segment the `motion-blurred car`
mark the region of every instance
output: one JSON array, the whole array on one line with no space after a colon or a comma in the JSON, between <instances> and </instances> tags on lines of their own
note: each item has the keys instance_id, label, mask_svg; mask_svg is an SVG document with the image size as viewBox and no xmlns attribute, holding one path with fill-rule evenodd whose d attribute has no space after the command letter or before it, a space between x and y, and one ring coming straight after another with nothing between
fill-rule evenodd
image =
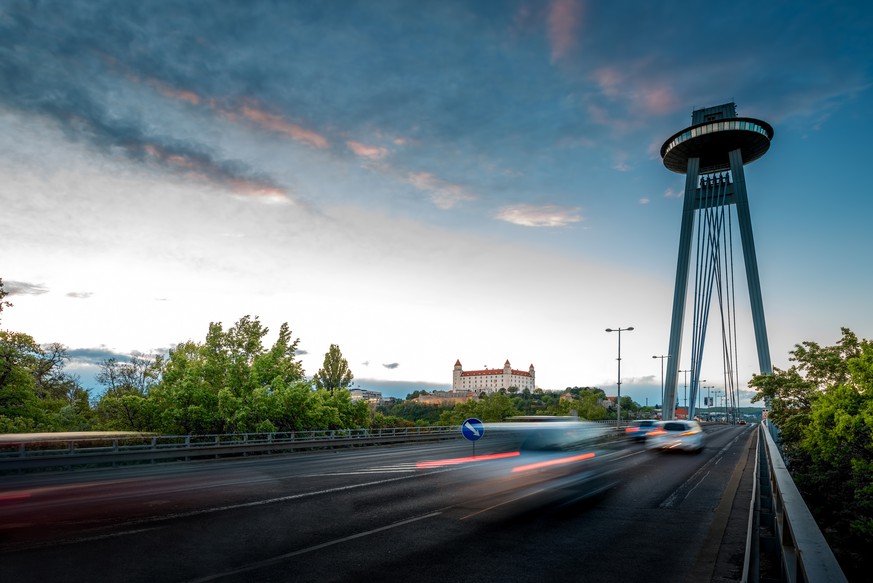
<instances>
[{"instance_id":1,"label":"motion-blurred car","mask_svg":"<svg viewBox=\"0 0 873 583\"><path fill-rule=\"evenodd\" d=\"M539 416L535 417L519 417L505 423L487 423L477 454L469 457L419 462L416 468L423 469L438 468L450 470L452 475L443 479L455 481L458 494L462 492L466 499L463 505L474 513L474 508L482 511L511 503L518 510L558 501L565 503L591 497L610 487L617 480L609 470L615 450L606 426L569 417L562 418ZM491 446L486 449L486 440L490 440Z\"/></svg>"},{"instance_id":2,"label":"motion-blurred car","mask_svg":"<svg viewBox=\"0 0 873 583\"><path fill-rule=\"evenodd\" d=\"M651 449L666 450L675 450L699 452L703 449L705 437L701 427L698 422L687 420L670 420L658 422L653 430L648 433L647 447Z\"/></svg>"},{"instance_id":3,"label":"motion-blurred car","mask_svg":"<svg viewBox=\"0 0 873 583\"><path fill-rule=\"evenodd\" d=\"M656 428L657 421L652 419L642 420L633 421L625 430L626 436L635 441L641 441L646 440L648 434Z\"/></svg>"}]
</instances>

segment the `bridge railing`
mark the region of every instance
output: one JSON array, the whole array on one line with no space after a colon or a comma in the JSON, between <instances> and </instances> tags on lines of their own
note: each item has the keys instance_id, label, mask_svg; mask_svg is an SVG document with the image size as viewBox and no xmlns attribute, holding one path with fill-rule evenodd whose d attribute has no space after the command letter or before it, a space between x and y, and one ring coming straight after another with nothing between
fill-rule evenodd
<instances>
[{"instance_id":1,"label":"bridge railing","mask_svg":"<svg viewBox=\"0 0 873 583\"><path fill-rule=\"evenodd\" d=\"M24 434L18 439L12 436L0 436L0 474L15 472L84 466L165 461L256 454L331 447L345 447L458 438L462 435L457 425L456 426L416 427L303 431L275 433L210 434L206 435L173 435L125 434L108 437L61 434L36 438Z\"/></svg>"},{"instance_id":2,"label":"bridge railing","mask_svg":"<svg viewBox=\"0 0 873 583\"><path fill-rule=\"evenodd\" d=\"M770 546L778 554L780 563L780 580L790 583L800 582L819 583L841 583L847 580L835 557L802 497L788 471L780 451L771 434L770 427L762 427L759 434L764 441L766 457L766 471L762 472L762 492L769 491L773 534L769 542L761 539L761 552L765 552L765 546ZM768 520L762 515L762 524Z\"/></svg>"}]
</instances>

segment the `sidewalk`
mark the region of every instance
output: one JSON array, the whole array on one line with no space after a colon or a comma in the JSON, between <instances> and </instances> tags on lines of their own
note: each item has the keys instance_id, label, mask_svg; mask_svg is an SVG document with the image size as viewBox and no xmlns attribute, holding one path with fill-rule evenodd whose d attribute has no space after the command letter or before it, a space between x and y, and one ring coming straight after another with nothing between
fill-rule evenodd
<instances>
[{"instance_id":1,"label":"sidewalk","mask_svg":"<svg viewBox=\"0 0 873 583\"><path fill-rule=\"evenodd\" d=\"M752 494L758 438L758 430L750 432L744 447L745 453L735 469L726 487L721 501L716 509L710 530L698 557L697 562L687 581L691 583L709 582L714 583L723 583L741 581L743 572L750 506L752 499Z\"/></svg>"}]
</instances>

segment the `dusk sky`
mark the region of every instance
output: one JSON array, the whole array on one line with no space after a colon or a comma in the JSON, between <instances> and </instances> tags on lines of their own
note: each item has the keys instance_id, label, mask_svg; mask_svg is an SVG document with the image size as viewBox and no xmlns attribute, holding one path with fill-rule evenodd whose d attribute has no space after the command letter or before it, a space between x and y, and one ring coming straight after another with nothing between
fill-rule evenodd
<instances>
[{"instance_id":1,"label":"dusk sky","mask_svg":"<svg viewBox=\"0 0 873 583\"><path fill-rule=\"evenodd\" d=\"M67 368L89 385L102 358L161 353L186 340L204 341L210 321L230 326L244 315L257 316L274 333L288 321L308 375L316 373L331 343L339 345L360 386L402 396L415 388L448 388L456 359L467 369L535 366L538 387L596 386L615 394L617 337L604 328L635 326L622 337L622 393L649 405L660 400L660 355L667 352L684 178L664 168L658 151L668 137L690 124L693 109L735 101L740 116L760 118L775 127L768 155L745 167L773 364L786 369L791 348L804 339L833 344L844 326L873 339L872 178L869 172L873 118L873 2L736 2L707 9L708 3L579 0L290 2L96 1L0 2L0 275L14 307L3 311L1 327L30 334L40 343L63 342L73 358ZM747 292L741 288L739 372L743 387L757 369ZM722 353L707 347L701 377L722 387ZM691 336L686 332L681 368L688 366Z\"/></svg>"}]
</instances>

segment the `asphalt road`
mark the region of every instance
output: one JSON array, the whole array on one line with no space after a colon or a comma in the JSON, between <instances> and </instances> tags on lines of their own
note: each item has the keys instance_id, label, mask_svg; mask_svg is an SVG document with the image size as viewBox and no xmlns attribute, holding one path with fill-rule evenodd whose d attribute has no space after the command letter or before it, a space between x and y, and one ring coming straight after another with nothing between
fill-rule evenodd
<instances>
[{"instance_id":1,"label":"asphalt road","mask_svg":"<svg viewBox=\"0 0 873 583\"><path fill-rule=\"evenodd\" d=\"M753 426L708 425L706 448L698 455L649 452L635 443L609 454L609 489L597 496L574 502L534 490L492 494L479 481L475 464L421 466L419 462L469 456L472 445L462 440L432 444L367 448L35 475L1 477L0 486L0 581L29 582L281 581L306 582L396 580L427 581L691 581L714 562L720 533L711 532L726 486L745 462ZM478 455L505 450L504 444L486 437L476 445Z\"/></svg>"}]
</instances>

